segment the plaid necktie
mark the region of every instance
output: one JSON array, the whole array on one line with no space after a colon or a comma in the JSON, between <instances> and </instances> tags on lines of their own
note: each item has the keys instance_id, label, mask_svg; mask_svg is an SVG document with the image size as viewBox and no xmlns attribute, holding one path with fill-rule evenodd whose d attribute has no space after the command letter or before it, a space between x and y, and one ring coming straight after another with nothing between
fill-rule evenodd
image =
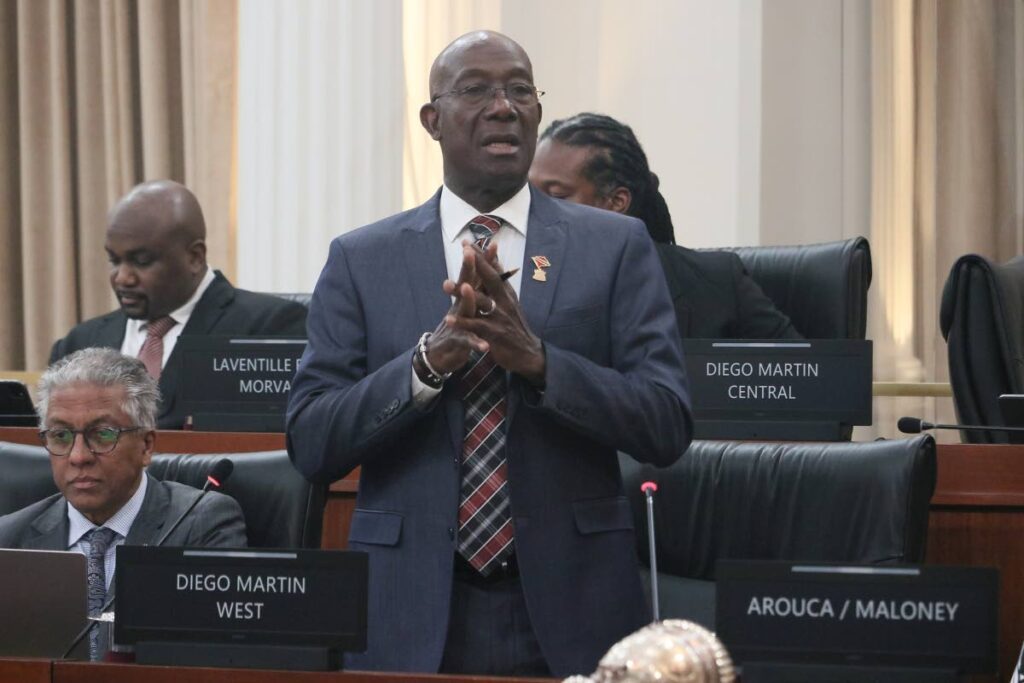
<instances>
[{"instance_id":1,"label":"plaid necktie","mask_svg":"<svg viewBox=\"0 0 1024 683\"><path fill-rule=\"evenodd\" d=\"M90 616L94 617L98 616L107 596L105 562L105 557L108 549L118 534L114 531L104 527L95 528L86 534L89 545L89 550L87 557L88 607ZM90 660L97 661L103 653L99 653L99 627L94 627L90 633Z\"/></svg>"},{"instance_id":2,"label":"plaid necktie","mask_svg":"<svg viewBox=\"0 0 1024 683\"><path fill-rule=\"evenodd\" d=\"M459 388L463 403L465 432L462 459L459 517L458 551L480 574L487 575L513 553L513 532L507 478L505 422L507 383L505 370L496 365L490 355L474 352L459 380ZM470 221L469 226L479 247L485 248L502 224L501 219L491 216L481 215Z\"/></svg>"},{"instance_id":3,"label":"plaid necktie","mask_svg":"<svg viewBox=\"0 0 1024 683\"><path fill-rule=\"evenodd\" d=\"M157 381L160 377L163 359L163 337L177 323L171 316L165 316L147 323L147 336L137 357L146 365L147 373Z\"/></svg>"}]
</instances>

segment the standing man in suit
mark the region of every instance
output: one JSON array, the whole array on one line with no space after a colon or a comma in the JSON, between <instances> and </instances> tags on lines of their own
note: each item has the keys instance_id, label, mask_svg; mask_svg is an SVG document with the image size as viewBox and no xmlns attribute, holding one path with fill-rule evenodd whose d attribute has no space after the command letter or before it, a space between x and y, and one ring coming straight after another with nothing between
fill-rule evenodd
<instances>
[{"instance_id":1,"label":"standing man in suit","mask_svg":"<svg viewBox=\"0 0 1024 683\"><path fill-rule=\"evenodd\" d=\"M180 355L173 353L180 335L280 335L305 337L305 306L273 296L237 289L218 271L211 270L206 261L206 227L201 208L195 196L183 185L167 180L141 183L124 196L110 212L105 248L111 265L110 282L121 308L81 323L53 345L50 358L51 363L78 349L96 346L120 349L123 354L142 359L151 375L158 380L162 398L156 425L163 429L181 429L187 418L177 398Z\"/></svg>"},{"instance_id":2,"label":"standing man in suit","mask_svg":"<svg viewBox=\"0 0 1024 683\"><path fill-rule=\"evenodd\" d=\"M154 450L158 389L142 362L111 349L91 348L78 351L51 366L40 379L38 407L42 441L50 456L54 480L59 493L0 518L0 547L75 551L86 555L89 564L91 613L104 603L114 576L115 547L122 544L141 545L157 542L165 525L174 522L200 494L200 490L179 483L157 481L144 472ZM246 533L241 508L233 498L211 491L166 541L167 545L246 547Z\"/></svg>"},{"instance_id":3,"label":"standing man in suit","mask_svg":"<svg viewBox=\"0 0 1024 683\"><path fill-rule=\"evenodd\" d=\"M729 251L698 251L676 245L670 212L660 191L658 177L649 170L647 156L630 127L608 116L582 112L566 119L553 121L543 133L530 172L531 184L551 196L636 217L643 220L658 252L676 313L680 336L684 338L793 339L803 337L790 320L762 290L746 270L739 256Z\"/></svg>"},{"instance_id":4,"label":"standing man in suit","mask_svg":"<svg viewBox=\"0 0 1024 683\"><path fill-rule=\"evenodd\" d=\"M335 238L311 302L308 345L293 384L288 416L288 449L298 469L313 480L335 480L361 465L358 501L349 532L349 545L370 555L368 649L348 661L349 668L464 673L563 675L591 671L610 645L650 620L639 578L631 510L623 492L616 451L621 450L642 461L666 465L680 457L689 444L692 424L678 336L664 280L647 276L658 268L656 253L639 220L551 199L526 184L542 111L529 58L520 46L501 33L475 32L456 39L435 60L429 76L431 101L421 107L421 124L442 149L445 185L426 204Z\"/></svg>"}]
</instances>

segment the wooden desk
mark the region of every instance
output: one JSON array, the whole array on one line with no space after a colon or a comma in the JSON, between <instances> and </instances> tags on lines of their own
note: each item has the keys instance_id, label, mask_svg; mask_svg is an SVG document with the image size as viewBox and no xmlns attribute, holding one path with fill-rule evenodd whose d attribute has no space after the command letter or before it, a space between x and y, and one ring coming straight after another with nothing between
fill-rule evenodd
<instances>
[{"instance_id":1,"label":"wooden desk","mask_svg":"<svg viewBox=\"0 0 1024 683\"><path fill-rule=\"evenodd\" d=\"M999 671L996 677L972 679L1001 682L1007 680L1024 638L1024 445L980 445L950 444L938 446L938 482L932 501L929 523L926 562L932 564L994 566L1000 570Z\"/></svg>"},{"instance_id":2,"label":"wooden desk","mask_svg":"<svg viewBox=\"0 0 1024 683\"><path fill-rule=\"evenodd\" d=\"M167 453L232 453L277 450L285 448L285 434L277 433L212 432L165 430L157 430L156 452ZM0 427L0 441L39 446L38 429L31 427Z\"/></svg>"},{"instance_id":3,"label":"wooden desk","mask_svg":"<svg viewBox=\"0 0 1024 683\"><path fill-rule=\"evenodd\" d=\"M52 683L52 663L48 660L7 658L9 659L0 659L0 683Z\"/></svg>"},{"instance_id":4,"label":"wooden desk","mask_svg":"<svg viewBox=\"0 0 1024 683\"><path fill-rule=\"evenodd\" d=\"M389 682L408 683L549 683L551 679L472 676L454 676L392 673L346 672L295 672L229 669L141 666L126 664L111 664L4 658L0 662L0 683L179 683L184 680L193 683L381 683Z\"/></svg>"}]
</instances>

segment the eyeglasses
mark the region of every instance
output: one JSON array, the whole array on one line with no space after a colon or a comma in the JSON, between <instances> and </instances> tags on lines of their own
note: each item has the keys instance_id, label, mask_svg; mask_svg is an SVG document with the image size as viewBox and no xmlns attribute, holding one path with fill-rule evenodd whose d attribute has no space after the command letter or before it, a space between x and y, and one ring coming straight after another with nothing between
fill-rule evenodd
<instances>
[{"instance_id":1,"label":"eyeglasses","mask_svg":"<svg viewBox=\"0 0 1024 683\"><path fill-rule=\"evenodd\" d=\"M95 426L80 430L74 430L66 428L51 428L39 432L39 436L43 446L52 455L60 457L68 456L73 449L77 435L82 434L86 446L93 455L100 455L108 453L116 449L121 433L140 431L141 427L127 427L123 428L107 426Z\"/></svg>"},{"instance_id":2,"label":"eyeglasses","mask_svg":"<svg viewBox=\"0 0 1024 683\"><path fill-rule=\"evenodd\" d=\"M538 90L535 86L525 83L514 83L504 86L491 86L483 84L472 85L459 89L452 90L438 94L432 98L431 103L445 96L454 96L468 105L475 106L482 105L491 101L498 91L503 91L508 100L518 105L525 106L536 104L545 91Z\"/></svg>"}]
</instances>

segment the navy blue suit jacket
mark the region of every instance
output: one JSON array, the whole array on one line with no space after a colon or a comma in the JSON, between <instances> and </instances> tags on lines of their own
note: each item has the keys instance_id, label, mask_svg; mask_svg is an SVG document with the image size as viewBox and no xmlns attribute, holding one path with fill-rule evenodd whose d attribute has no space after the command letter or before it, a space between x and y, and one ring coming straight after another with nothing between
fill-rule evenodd
<instances>
[{"instance_id":1,"label":"navy blue suit jacket","mask_svg":"<svg viewBox=\"0 0 1024 683\"><path fill-rule=\"evenodd\" d=\"M589 672L612 643L651 620L639 579L632 518L622 485L615 451L622 450L642 461L666 465L680 457L689 444L692 426L676 320L654 247L640 220L553 199L533 190L520 299L530 328L543 339L546 356L546 389L539 394L517 375L509 377L507 456L517 558L531 622L554 675ZM309 342L293 384L288 415L288 448L297 467L310 479L335 480L361 465L359 495L349 534L350 547L370 554L369 643L367 653L349 659L349 668L438 671L444 646L450 607L463 427L462 407L453 382L423 411L411 398L412 354L421 333L435 328L451 305L440 284L447 277L437 195L424 205L336 238L312 298L307 326ZM534 281L531 255L548 257L547 282Z\"/></svg>"}]
</instances>

